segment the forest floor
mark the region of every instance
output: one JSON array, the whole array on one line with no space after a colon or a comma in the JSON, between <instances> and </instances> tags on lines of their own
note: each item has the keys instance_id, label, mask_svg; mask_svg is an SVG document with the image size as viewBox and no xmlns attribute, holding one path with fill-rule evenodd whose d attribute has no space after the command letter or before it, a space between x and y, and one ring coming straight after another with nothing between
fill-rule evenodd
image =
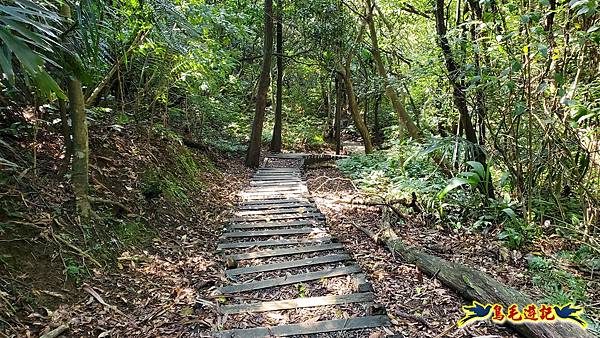
<instances>
[{"instance_id":1,"label":"forest floor","mask_svg":"<svg viewBox=\"0 0 600 338\"><path fill-rule=\"evenodd\" d=\"M8 135L2 149L4 157L19 165L16 172L3 171L2 194L0 217L0 337L37 337L61 325L70 327L61 337L178 337L206 335L215 326L214 299L210 294L223 276L221 263L215 252L217 239L234 201L235 194L248 180L251 171L245 168L240 157L218 152L187 148L171 135L131 126L120 128L97 124L90 126L90 181L93 195L119 204L94 204L95 212L104 220L82 227L73 217L72 195L60 157L61 134L49 128L42 129L38 135L37 174L21 168L31 167L31 158L26 156L27 140Z\"/></svg>"},{"instance_id":2,"label":"forest floor","mask_svg":"<svg viewBox=\"0 0 600 338\"><path fill-rule=\"evenodd\" d=\"M247 185L252 171L244 167L240 157L212 151L189 149L170 136L137 129L96 125L90 127L91 177L93 195L126 205L129 210L124 210L118 205L98 205L94 208L106 221L81 228L72 217L71 193L62 167L57 166L60 142L57 132L41 132L38 139L41 145L37 155L38 176L26 171L3 193L0 237L0 337L36 337L61 325L69 326L63 337L202 337L221 325L216 311L218 300L213 291L224 282L224 264L215 251L223 225L231 215L236 193ZM327 220L333 235L339 238L367 274L374 287L379 303L385 307L394 325L392 330L404 337L516 337L510 330L482 322L460 329L455 326L462 313L463 300L436 280L425 276L414 266L403 263L383 247L373 242L356 227L371 226L381 221L380 209L344 203L361 192L333 166L307 170L309 189ZM413 214L410 222L395 230L406 242L423 248L441 257L479 267L506 284L535 294L539 292L526 276L523 255L516 251L507 252L498 242L478 234L430 226L425 215ZM28 160L22 156L25 143L12 138L12 161L27 168ZM96 267L92 257L101 264Z\"/></svg>"},{"instance_id":3,"label":"forest floor","mask_svg":"<svg viewBox=\"0 0 600 338\"><path fill-rule=\"evenodd\" d=\"M378 303L384 306L394 325L394 331L405 337L517 337L511 330L498 326L493 326L485 322L480 322L460 329L456 328L456 323L464 314L461 307L467 303L453 291L441 285L439 281L423 275L414 265L406 264L394 257L387 248L375 243L358 228L362 227L369 228L381 222L382 215L378 207L357 205L348 203L352 198L361 196L360 191L334 167L308 170L308 187L320 210L327 216L328 224L333 235L338 237L366 273L374 287ZM415 215L412 221L396 231L405 242L425 248L441 257L466 263L473 266L481 266L484 271L490 273L513 286L523 286L523 267L513 262L498 263L494 258L498 247L477 235L451 234L427 227L419 215Z\"/></svg>"}]
</instances>

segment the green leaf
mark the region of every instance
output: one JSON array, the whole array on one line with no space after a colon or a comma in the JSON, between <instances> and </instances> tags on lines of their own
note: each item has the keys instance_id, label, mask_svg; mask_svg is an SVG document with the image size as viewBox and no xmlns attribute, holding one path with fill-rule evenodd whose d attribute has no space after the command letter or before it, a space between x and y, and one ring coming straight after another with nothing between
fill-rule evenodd
<instances>
[{"instance_id":1,"label":"green leaf","mask_svg":"<svg viewBox=\"0 0 600 338\"><path fill-rule=\"evenodd\" d=\"M50 75L43 69L39 69L37 73L34 76L34 80L39 87L40 91L43 95L47 95L51 93L55 93L60 99L66 100L67 98L65 94L60 87Z\"/></svg>"},{"instance_id":2,"label":"green leaf","mask_svg":"<svg viewBox=\"0 0 600 338\"><path fill-rule=\"evenodd\" d=\"M517 218L517 216L515 212L510 208L504 208L506 209L502 209L502 213L503 212L509 216L512 221L515 221Z\"/></svg>"},{"instance_id":3,"label":"green leaf","mask_svg":"<svg viewBox=\"0 0 600 338\"><path fill-rule=\"evenodd\" d=\"M473 186L477 186L480 182L482 178L480 177L478 173L474 172L465 172L461 174L468 180L470 185Z\"/></svg>"},{"instance_id":4,"label":"green leaf","mask_svg":"<svg viewBox=\"0 0 600 338\"><path fill-rule=\"evenodd\" d=\"M7 29L0 29L0 38L15 55L22 65L24 67L33 73L35 73L39 68L43 66L43 59L21 40L15 38L15 36L5 30Z\"/></svg>"},{"instance_id":5,"label":"green leaf","mask_svg":"<svg viewBox=\"0 0 600 338\"><path fill-rule=\"evenodd\" d=\"M3 47L1 51L0 49L0 68L1 66L3 72L6 76L8 80L11 84L15 84L15 77L14 73L10 59L11 59L11 54L9 53L5 53L4 49Z\"/></svg>"},{"instance_id":6,"label":"green leaf","mask_svg":"<svg viewBox=\"0 0 600 338\"><path fill-rule=\"evenodd\" d=\"M485 169L483 165L479 162L475 161L467 161L467 164L471 166L476 173L478 174L481 179L483 179L486 177L485 173Z\"/></svg>"},{"instance_id":7,"label":"green leaf","mask_svg":"<svg viewBox=\"0 0 600 338\"><path fill-rule=\"evenodd\" d=\"M442 200L449 192L456 188L466 184L470 185L471 183L470 179L459 177L455 177L451 179L450 180L447 185L438 195L438 199Z\"/></svg>"}]
</instances>

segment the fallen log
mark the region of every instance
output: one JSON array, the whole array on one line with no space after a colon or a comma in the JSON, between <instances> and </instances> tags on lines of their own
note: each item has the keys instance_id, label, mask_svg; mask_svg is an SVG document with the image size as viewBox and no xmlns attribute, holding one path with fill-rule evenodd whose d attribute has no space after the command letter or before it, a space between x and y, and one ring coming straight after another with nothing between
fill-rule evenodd
<instances>
[{"instance_id":1,"label":"fallen log","mask_svg":"<svg viewBox=\"0 0 600 338\"><path fill-rule=\"evenodd\" d=\"M378 233L356 226L375 241L386 245L388 249L399 256L404 261L417 267L428 275L438 279L441 283L455 291L468 300L475 301L485 304L501 304L505 306L512 304L518 304L521 310L525 305L537 303L524 293L503 284L483 272L473 269L462 264L453 262L428 254L417 249L406 245L389 226L383 227ZM505 322L521 335L527 338L591 338L595 336L578 326L569 322L555 321L550 323L523 322L516 324Z\"/></svg>"}]
</instances>

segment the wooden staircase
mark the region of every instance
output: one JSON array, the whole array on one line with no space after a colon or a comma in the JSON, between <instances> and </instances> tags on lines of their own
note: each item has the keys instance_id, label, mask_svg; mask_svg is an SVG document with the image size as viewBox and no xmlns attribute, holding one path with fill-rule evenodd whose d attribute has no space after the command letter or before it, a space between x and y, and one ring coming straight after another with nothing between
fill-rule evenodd
<instances>
[{"instance_id":1,"label":"wooden staircase","mask_svg":"<svg viewBox=\"0 0 600 338\"><path fill-rule=\"evenodd\" d=\"M249 188L239 194L241 200L233 217L222 235L218 248L228 266L225 272L230 284L221 286L218 290L225 300L219 309L222 315L236 318L229 329L213 332L214 337L257 337L315 335L321 337L353 330L372 330L389 325L388 317L375 303L374 291L359 267L336 238L329 235L324 217L310 197L301 168L306 156L288 155L271 159L276 162L281 159L285 166L275 167L262 166L253 176ZM359 311L350 311L354 316L339 317L332 313L324 320L313 320L306 322L283 321L274 325L268 319L270 314L285 318L285 312L306 309L314 310L324 306L340 315L339 307L352 306ZM352 286L311 297L302 295L292 297L287 293L277 291L282 287L324 282L330 279L341 277ZM296 166L290 166L290 160L297 160ZM244 319L252 315L250 325ZM231 317L225 323L232 322Z\"/></svg>"}]
</instances>

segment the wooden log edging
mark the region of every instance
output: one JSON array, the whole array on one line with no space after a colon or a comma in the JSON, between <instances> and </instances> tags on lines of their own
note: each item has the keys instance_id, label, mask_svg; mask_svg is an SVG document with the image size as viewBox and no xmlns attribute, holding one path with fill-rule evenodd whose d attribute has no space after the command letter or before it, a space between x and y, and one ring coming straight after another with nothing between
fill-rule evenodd
<instances>
[{"instance_id":1,"label":"wooden log edging","mask_svg":"<svg viewBox=\"0 0 600 338\"><path fill-rule=\"evenodd\" d=\"M438 279L441 283L455 291L467 300L479 302L485 304L502 304L506 306L517 303L521 309L527 305L536 303L532 298L518 290L503 284L487 274L462 264L449 261L426 253L405 244L389 226L376 234L369 230L356 226L376 242L385 244L390 251L399 255L404 262L415 265L427 275ZM528 338L593 338L597 336L573 323L560 321L549 323L522 322L518 324L506 323L522 336Z\"/></svg>"}]
</instances>

